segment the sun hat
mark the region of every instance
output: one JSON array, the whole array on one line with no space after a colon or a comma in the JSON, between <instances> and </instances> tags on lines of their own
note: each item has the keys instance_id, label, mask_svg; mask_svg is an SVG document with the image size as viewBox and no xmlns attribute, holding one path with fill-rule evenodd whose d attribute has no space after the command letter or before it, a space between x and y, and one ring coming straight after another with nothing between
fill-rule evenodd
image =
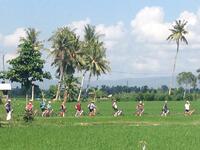
<instances>
[{"instance_id":1,"label":"sun hat","mask_svg":"<svg viewBox=\"0 0 200 150\"><path fill-rule=\"evenodd\" d=\"M8 102L11 102L11 99L8 99Z\"/></svg>"}]
</instances>

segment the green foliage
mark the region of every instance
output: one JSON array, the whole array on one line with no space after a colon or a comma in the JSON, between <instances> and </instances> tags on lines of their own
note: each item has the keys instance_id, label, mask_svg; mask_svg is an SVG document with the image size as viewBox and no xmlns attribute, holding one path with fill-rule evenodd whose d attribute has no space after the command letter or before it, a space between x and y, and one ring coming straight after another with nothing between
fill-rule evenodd
<instances>
[{"instance_id":1,"label":"green foliage","mask_svg":"<svg viewBox=\"0 0 200 150\"><path fill-rule=\"evenodd\" d=\"M171 30L170 28L171 33L168 37L167 40L172 40L176 42L178 45L179 43L179 41L183 41L184 43L188 44L188 42L185 37L186 34L188 34L188 31L185 30L186 24L187 26L187 21L177 20L176 20L175 24Z\"/></svg>"},{"instance_id":2,"label":"green foliage","mask_svg":"<svg viewBox=\"0 0 200 150\"><path fill-rule=\"evenodd\" d=\"M195 75L190 72L183 72L179 73L177 77L177 81L179 85L184 85L186 89L187 88L189 87L187 86L192 87L196 87L197 81L197 79Z\"/></svg>"},{"instance_id":3,"label":"green foliage","mask_svg":"<svg viewBox=\"0 0 200 150\"><path fill-rule=\"evenodd\" d=\"M23 120L26 122L32 122L34 119L34 115L33 111L27 111L26 109L24 116L23 115Z\"/></svg>"},{"instance_id":4,"label":"green foliage","mask_svg":"<svg viewBox=\"0 0 200 150\"><path fill-rule=\"evenodd\" d=\"M6 72L6 77L8 80L9 78L11 82L19 82L28 89L29 89L33 81L43 81L44 78L49 79L51 78L51 76L49 72L44 72L43 69L45 61L41 59L41 53L40 51L43 46L42 46L41 42L37 40L37 37L39 33L35 31L35 29L30 28L26 30L26 37L21 39L18 48L19 55L17 57L13 59L8 61L10 67L7 73Z\"/></svg>"},{"instance_id":5,"label":"green foliage","mask_svg":"<svg viewBox=\"0 0 200 150\"><path fill-rule=\"evenodd\" d=\"M0 93L0 105L3 104L3 94L1 90Z\"/></svg>"},{"instance_id":6,"label":"green foliage","mask_svg":"<svg viewBox=\"0 0 200 150\"><path fill-rule=\"evenodd\" d=\"M56 94L57 86L55 85L51 85L47 91L46 92L46 96L49 98L54 98Z\"/></svg>"},{"instance_id":7,"label":"green foliage","mask_svg":"<svg viewBox=\"0 0 200 150\"><path fill-rule=\"evenodd\" d=\"M72 75L67 75L65 74L63 82L64 87L64 91L65 89L68 95L69 93L68 100L69 101L76 101L76 100L78 96L80 84L78 78L77 78Z\"/></svg>"},{"instance_id":8,"label":"green foliage","mask_svg":"<svg viewBox=\"0 0 200 150\"><path fill-rule=\"evenodd\" d=\"M80 48L80 43L79 38L74 32L74 30L73 30L68 27L64 27L62 28L58 28L56 32L54 32L52 36L52 37L48 40L52 42L52 46L51 57L52 55L54 60L52 64L52 65L56 67L57 67L57 72L58 76L63 75L64 73L68 74L72 74L74 73L77 66L83 64L83 61L80 56L81 55Z\"/></svg>"},{"instance_id":9,"label":"green foliage","mask_svg":"<svg viewBox=\"0 0 200 150\"><path fill-rule=\"evenodd\" d=\"M185 100L192 101L194 100L194 96L191 94L187 94L185 98Z\"/></svg>"},{"instance_id":10,"label":"green foliage","mask_svg":"<svg viewBox=\"0 0 200 150\"><path fill-rule=\"evenodd\" d=\"M100 41L100 35L96 33L95 26L87 25L85 27L84 33L85 32L83 45L82 48L84 52L83 59L84 57L85 63L83 70L85 70L89 72L90 76L97 76L97 77L110 71L109 63L106 59L106 50L102 41Z\"/></svg>"}]
</instances>

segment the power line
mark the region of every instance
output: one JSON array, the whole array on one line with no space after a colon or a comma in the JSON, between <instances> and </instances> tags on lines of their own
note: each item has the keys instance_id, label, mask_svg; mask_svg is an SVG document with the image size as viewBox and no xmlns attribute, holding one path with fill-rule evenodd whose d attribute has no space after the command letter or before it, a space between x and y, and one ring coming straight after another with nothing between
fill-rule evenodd
<instances>
[{"instance_id":1,"label":"power line","mask_svg":"<svg viewBox=\"0 0 200 150\"><path fill-rule=\"evenodd\" d=\"M130 72L116 71L111 71L111 73L124 74L130 74L135 75L135 74L139 75L139 74L143 75L156 74L170 74L170 72L166 73L150 73L144 72L146 73L142 72Z\"/></svg>"}]
</instances>

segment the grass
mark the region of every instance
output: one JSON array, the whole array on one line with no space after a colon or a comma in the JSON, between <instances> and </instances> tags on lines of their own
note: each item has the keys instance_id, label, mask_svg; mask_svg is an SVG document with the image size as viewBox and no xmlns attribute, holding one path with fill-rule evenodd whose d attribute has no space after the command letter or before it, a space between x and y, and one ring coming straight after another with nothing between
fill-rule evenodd
<instances>
[{"instance_id":1,"label":"grass","mask_svg":"<svg viewBox=\"0 0 200 150\"><path fill-rule=\"evenodd\" d=\"M192 107L197 110L193 116L187 117L183 115L184 105L184 101L176 102L173 101L168 104L171 112L169 117L160 117L160 113L163 102L145 102L145 114L141 117L137 117L132 114L135 110L136 103L132 101L126 102L119 102L118 105L124 112L124 116L118 117L112 117L112 113L111 102L97 102L98 112L96 117L83 116L82 118L74 118L74 107L75 103L67 103L67 109L68 111L65 118L61 118L57 116L48 118L36 117L32 123L24 123L22 119L25 102L21 100L12 102L14 110L13 119L9 127L0 128L0 149L13 150L29 149L30 150L53 150L57 149L62 150L88 150L92 149L97 150L141 150L140 141L145 141L148 150L159 150L163 149L172 150L198 150L200 146L199 140L200 136L199 132L200 128L200 111L198 108L200 105L200 101L191 102ZM5 119L5 111L2 105L0 105L0 118ZM53 107L58 113L60 103L53 103ZM82 103L85 112L88 112L87 107L87 103ZM39 109L39 102L34 102L35 109Z\"/></svg>"}]
</instances>

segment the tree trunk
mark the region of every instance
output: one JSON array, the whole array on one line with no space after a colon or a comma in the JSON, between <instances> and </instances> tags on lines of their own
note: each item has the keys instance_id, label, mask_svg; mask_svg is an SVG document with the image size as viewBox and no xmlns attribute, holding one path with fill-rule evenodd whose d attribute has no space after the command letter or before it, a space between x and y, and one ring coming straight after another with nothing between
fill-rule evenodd
<instances>
[{"instance_id":1,"label":"tree trunk","mask_svg":"<svg viewBox=\"0 0 200 150\"><path fill-rule=\"evenodd\" d=\"M31 98L33 102L34 98L34 83L32 81L32 98Z\"/></svg>"},{"instance_id":2,"label":"tree trunk","mask_svg":"<svg viewBox=\"0 0 200 150\"><path fill-rule=\"evenodd\" d=\"M28 92L26 90L26 106L28 103Z\"/></svg>"},{"instance_id":3,"label":"tree trunk","mask_svg":"<svg viewBox=\"0 0 200 150\"><path fill-rule=\"evenodd\" d=\"M66 103L68 96L67 88L66 90L65 88L64 94L64 98L63 102Z\"/></svg>"},{"instance_id":4,"label":"tree trunk","mask_svg":"<svg viewBox=\"0 0 200 150\"><path fill-rule=\"evenodd\" d=\"M174 77L176 65L177 58L179 50L179 40L175 43L177 43L177 49L174 61L173 67L171 80L169 90L169 95L171 95L171 92L173 84Z\"/></svg>"},{"instance_id":5,"label":"tree trunk","mask_svg":"<svg viewBox=\"0 0 200 150\"><path fill-rule=\"evenodd\" d=\"M183 99L185 99L186 93L186 88L184 91Z\"/></svg>"},{"instance_id":6,"label":"tree trunk","mask_svg":"<svg viewBox=\"0 0 200 150\"><path fill-rule=\"evenodd\" d=\"M63 67L60 67L60 77L57 88L56 96L54 100L58 100L58 99L60 96L60 90L63 77Z\"/></svg>"},{"instance_id":7,"label":"tree trunk","mask_svg":"<svg viewBox=\"0 0 200 150\"><path fill-rule=\"evenodd\" d=\"M81 97L82 89L83 85L86 72L87 71L85 71L82 76L81 86L80 89L77 101L79 102Z\"/></svg>"},{"instance_id":8,"label":"tree trunk","mask_svg":"<svg viewBox=\"0 0 200 150\"><path fill-rule=\"evenodd\" d=\"M88 82L86 90L86 95L88 95L89 85L90 87L91 76L91 72L89 75Z\"/></svg>"}]
</instances>

